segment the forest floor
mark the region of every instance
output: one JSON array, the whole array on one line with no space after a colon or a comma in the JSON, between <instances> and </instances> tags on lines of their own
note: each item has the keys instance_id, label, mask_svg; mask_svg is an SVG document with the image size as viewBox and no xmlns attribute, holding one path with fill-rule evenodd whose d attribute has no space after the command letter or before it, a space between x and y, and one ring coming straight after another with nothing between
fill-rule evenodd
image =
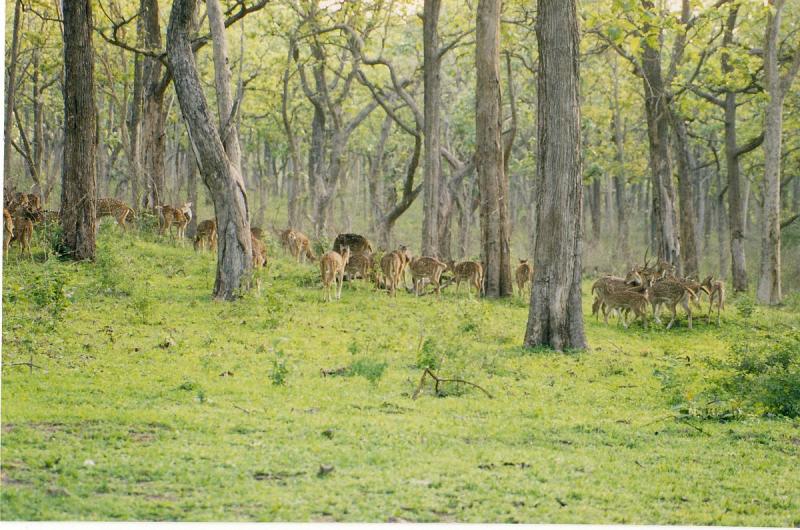
<instances>
[{"instance_id":1,"label":"forest floor","mask_svg":"<svg viewBox=\"0 0 800 530\"><path fill-rule=\"evenodd\" d=\"M778 331L797 331L800 312L796 303L777 309L754 308L747 298L730 302L720 327L697 318L689 331L684 315L675 328L607 325L590 317L589 279L584 285L588 352L564 353L522 349L528 304L521 299L477 300L448 288L441 300L401 293L393 300L360 281L345 287L341 302L323 303L316 266L293 264L275 249L260 291L231 304L210 300L216 258L149 237L121 235L115 225L102 225L96 265L44 261L41 249L32 264L12 251L4 267L2 377L2 519L346 521L422 521L689 524L800 526L799 458L800 420L714 407L713 389L737 343L767 339ZM429 381L413 400L425 366L443 377L472 381L494 396L465 384L443 383L436 397Z\"/></svg>"}]
</instances>

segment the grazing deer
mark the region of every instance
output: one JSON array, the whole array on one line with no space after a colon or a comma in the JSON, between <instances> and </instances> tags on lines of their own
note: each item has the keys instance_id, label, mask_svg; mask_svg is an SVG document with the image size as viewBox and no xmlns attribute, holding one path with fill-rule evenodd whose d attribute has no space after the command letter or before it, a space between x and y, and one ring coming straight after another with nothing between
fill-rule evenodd
<instances>
[{"instance_id":1,"label":"grazing deer","mask_svg":"<svg viewBox=\"0 0 800 530\"><path fill-rule=\"evenodd\" d=\"M368 253L373 254L374 250L368 239L358 234L346 233L348 234L338 234L333 244L333 251L340 252L346 246L350 248L352 255Z\"/></svg>"},{"instance_id":2,"label":"grazing deer","mask_svg":"<svg viewBox=\"0 0 800 530\"><path fill-rule=\"evenodd\" d=\"M8 209L4 208L3 211L3 231L4 235L3 248L3 253L7 254L10 242L14 234L14 225L12 217Z\"/></svg>"},{"instance_id":3,"label":"grazing deer","mask_svg":"<svg viewBox=\"0 0 800 530\"><path fill-rule=\"evenodd\" d=\"M210 250L215 249L217 244L217 234L216 219L208 219L200 222L197 226L193 245L195 251L200 250L205 250L206 246Z\"/></svg>"},{"instance_id":4,"label":"grazing deer","mask_svg":"<svg viewBox=\"0 0 800 530\"><path fill-rule=\"evenodd\" d=\"M595 297L592 307L592 315L597 316L602 309L605 316L606 312L606 306L604 299L607 293L618 290L625 290L642 286L644 282L637 269L633 269L623 278L607 275L601 277L592 284L591 292Z\"/></svg>"},{"instance_id":5,"label":"grazing deer","mask_svg":"<svg viewBox=\"0 0 800 530\"><path fill-rule=\"evenodd\" d=\"M519 262L520 263L516 269L515 274L516 282L519 294L522 298L524 289L526 284L532 281L533 275L533 268L528 259L520 259Z\"/></svg>"},{"instance_id":6,"label":"grazing deer","mask_svg":"<svg viewBox=\"0 0 800 530\"><path fill-rule=\"evenodd\" d=\"M461 281L468 281L468 294L472 294L469 286L475 287L479 297L484 292L483 277L483 268L480 262L472 261L464 261L457 264L451 259L448 263L448 269L453 272L456 283L456 293L458 293Z\"/></svg>"},{"instance_id":7,"label":"grazing deer","mask_svg":"<svg viewBox=\"0 0 800 530\"><path fill-rule=\"evenodd\" d=\"M335 251L326 252L320 259L320 269L323 285L323 290L324 296L329 303L331 300L331 284L335 283L334 288L337 300L341 298L341 293L345 267L350 258L350 251L349 247L344 247L341 254Z\"/></svg>"},{"instance_id":8,"label":"grazing deer","mask_svg":"<svg viewBox=\"0 0 800 530\"><path fill-rule=\"evenodd\" d=\"M174 223L176 227L176 237L182 241L185 236L185 229L192 217L191 202L188 202L179 207L168 205L164 205L156 207L159 211L160 233L163 235L165 231L170 230L171 234L171 227Z\"/></svg>"},{"instance_id":9,"label":"grazing deer","mask_svg":"<svg viewBox=\"0 0 800 530\"><path fill-rule=\"evenodd\" d=\"M383 256L380 261L380 266L388 292L390 296L396 297L396 292L404 267L404 255L398 251L393 251Z\"/></svg>"},{"instance_id":10,"label":"grazing deer","mask_svg":"<svg viewBox=\"0 0 800 530\"><path fill-rule=\"evenodd\" d=\"M688 287L680 280L670 277L665 277L652 283L648 291L648 298L653 308L654 318L657 323L662 324L659 315L659 310L661 305L667 305L670 309L672 313L672 318L668 324L666 329L670 329L677 317L677 307L679 303L685 310L688 316L688 328L692 329L692 314L690 306L690 301L696 300L697 294Z\"/></svg>"},{"instance_id":11,"label":"grazing deer","mask_svg":"<svg viewBox=\"0 0 800 530\"><path fill-rule=\"evenodd\" d=\"M126 230L126 222L130 219L135 218L135 211L122 201L115 198L107 197L97 199L96 206L96 215L97 219L107 216L113 217L125 233Z\"/></svg>"},{"instance_id":12,"label":"grazing deer","mask_svg":"<svg viewBox=\"0 0 800 530\"><path fill-rule=\"evenodd\" d=\"M410 267L416 295L418 298L422 290L423 282L427 278L433 286L438 298L440 298L440 279L442 274L447 268L447 264L442 262L436 258L430 257L419 257L411 261Z\"/></svg>"},{"instance_id":13,"label":"grazing deer","mask_svg":"<svg viewBox=\"0 0 800 530\"><path fill-rule=\"evenodd\" d=\"M369 253L352 253L345 268L345 273L347 276L349 281L355 278L359 278L368 280L372 277L373 263L373 256Z\"/></svg>"},{"instance_id":14,"label":"grazing deer","mask_svg":"<svg viewBox=\"0 0 800 530\"><path fill-rule=\"evenodd\" d=\"M720 280L713 280L713 276L708 276L701 284L705 287L709 297L709 308L707 318L708 323L710 323L712 309L716 298L717 314L717 325L720 326L720 312L724 309L725 295L725 288L724 283Z\"/></svg>"},{"instance_id":15,"label":"grazing deer","mask_svg":"<svg viewBox=\"0 0 800 530\"><path fill-rule=\"evenodd\" d=\"M627 330L628 327L625 315L631 310L634 314L634 321L637 317L642 320L644 328L647 328L647 315L648 293L646 287L643 291L640 287L631 287L620 289L612 289L602 294L602 309L604 317L604 322L608 325L608 314L613 311L618 312L620 321Z\"/></svg>"}]
</instances>

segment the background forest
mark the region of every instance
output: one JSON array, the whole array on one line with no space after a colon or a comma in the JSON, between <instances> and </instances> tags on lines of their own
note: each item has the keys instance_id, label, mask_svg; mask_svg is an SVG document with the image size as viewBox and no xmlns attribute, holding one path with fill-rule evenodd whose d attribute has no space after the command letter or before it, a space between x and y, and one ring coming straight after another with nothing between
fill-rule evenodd
<instances>
[{"instance_id":1,"label":"background forest","mask_svg":"<svg viewBox=\"0 0 800 530\"><path fill-rule=\"evenodd\" d=\"M732 279L736 291L756 287L762 250L765 160L763 144L767 103L764 51L768 8L761 1L651 2L615 0L580 2L584 205L584 271L619 271L640 260L663 224L655 213L646 103L655 67L668 103L669 124L666 155L686 272L709 273ZM419 243L423 217L423 43L422 2L401 0L361 2L224 0L221 4L225 18L244 176L253 226L295 227L326 241L341 232L365 233L383 247ZM198 174L163 54L169 2L101 0L93 2L98 118L97 195L121 198L137 209L193 201L197 211L187 232L191 238L197 220L213 216L213 206ZM48 209L58 210L63 142L62 30L56 1L14 0L6 8L6 138L5 187L39 194ZM438 22L440 72L440 149L438 199L438 257L442 259L478 256L478 196L475 166L475 67L474 2L443 1ZM537 82L535 8L530 2L508 1L502 5L501 44L504 135L514 258L532 255L535 231ZM794 222L800 210L800 89L789 89L784 100L780 195L784 291L791 293L800 283L800 222ZM778 74L790 75L798 48L800 9L790 0L785 7L778 37ZM196 24L196 55L210 105L215 105L214 72L205 5L201 3Z\"/></svg>"}]
</instances>

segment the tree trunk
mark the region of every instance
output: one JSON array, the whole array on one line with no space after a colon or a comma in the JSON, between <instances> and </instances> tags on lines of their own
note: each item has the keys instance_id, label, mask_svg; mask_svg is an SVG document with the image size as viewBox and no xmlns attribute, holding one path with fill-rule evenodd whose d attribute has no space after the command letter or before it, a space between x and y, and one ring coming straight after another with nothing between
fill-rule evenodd
<instances>
[{"instance_id":1,"label":"tree trunk","mask_svg":"<svg viewBox=\"0 0 800 530\"><path fill-rule=\"evenodd\" d=\"M655 229L655 254L660 258L672 263L680 270L681 266L681 254L675 207L675 195L672 180L672 171L669 153L669 110L662 73L661 54L660 47L662 38L659 32L659 43L658 48L651 47L647 39L642 39L642 69L648 132L653 199L651 224ZM653 11L653 2L649 0L641 0L646 10ZM653 29L647 23L642 31L647 34Z\"/></svg>"},{"instance_id":2,"label":"tree trunk","mask_svg":"<svg viewBox=\"0 0 800 530\"><path fill-rule=\"evenodd\" d=\"M291 59L294 48L294 43L290 43L289 57L287 59L287 64L283 78L283 87L281 105L281 111L282 119L288 143L291 166L291 171L286 172L287 180L286 186L287 200L287 223L290 228L299 228L299 207L298 200L300 192L300 161L299 150L296 137L293 130L288 109L289 87L289 79Z\"/></svg>"},{"instance_id":3,"label":"tree trunk","mask_svg":"<svg viewBox=\"0 0 800 530\"><path fill-rule=\"evenodd\" d=\"M629 232L627 211L628 207L626 195L625 152L624 148L625 134L621 112L619 94L618 58L615 54L612 62L613 82L613 129L615 148L615 162L616 168L613 181L616 200L617 226L617 237L623 261L627 263L630 257Z\"/></svg>"},{"instance_id":4,"label":"tree trunk","mask_svg":"<svg viewBox=\"0 0 800 530\"><path fill-rule=\"evenodd\" d=\"M187 187L187 195L188 201L192 203L194 212L199 212L197 177L197 166L193 152L184 153ZM198 215L193 215L187 228L187 236L192 239L196 234L196 230L198 219Z\"/></svg>"},{"instance_id":5,"label":"tree trunk","mask_svg":"<svg viewBox=\"0 0 800 530\"><path fill-rule=\"evenodd\" d=\"M22 0L16 0L15 4L10 57L7 66L5 110L4 133L4 185L9 182L11 173L10 169L12 148L11 140L13 129L13 114L15 102L16 74L19 51L20 39L20 29L22 14L21 10L22 6Z\"/></svg>"},{"instance_id":6,"label":"tree trunk","mask_svg":"<svg viewBox=\"0 0 800 530\"><path fill-rule=\"evenodd\" d=\"M249 274L252 267L251 240L245 187L238 170L227 157L220 134L213 124L197 70L191 47L190 28L197 0L174 0L167 36L167 55L183 117L186 122L190 140L201 174L214 202L218 235L217 270L213 294L215 298L229 300L236 298L241 290L249 288Z\"/></svg>"},{"instance_id":7,"label":"tree trunk","mask_svg":"<svg viewBox=\"0 0 800 530\"><path fill-rule=\"evenodd\" d=\"M695 163L691 149L687 127L683 117L672 108L672 120L674 136L674 147L678 164L678 171L680 211L680 222L681 246L683 262L683 275L687 277L699 275L696 223L697 218L695 210L694 197Z\"/></svg>"},{"instance_id":8,"label":"tree trunk","mask_svg":"<svg viewBox=\"0 0 800 530\"><path fill-rule=\"evenodd\" d=\"M582 184L579 79L579 32L575 0L538 0L538 13L536 25L539 61L538 98L538 162L541 187L539 193L536 249L534 255L534 276L525 341L527 347L546 345L558 350L586 347L581 299L582 206Z\"/></svg>"},{"instance_id":9,"label":"tree trunk","mask_svg":"<svg viewBox=\"0 0 800 530\"><path fill-rule=\"evenodd\" d=\"M144 56L142 60L142 72L143 96L141 150L143 169L143 174L146 178L146 188L145 207L152 208L163 203L165 199L166 115L164 108L164 98L167 86L162 79L162 64L157 58ZM158 0L141 0L140 8L142 17L143 43L147 49L158 50L162 49L162 42L159 18Z\"/></svg>"},{"instance_id":10,"label":"tree trunk","mask_svg":"<svg viewBox=\"0 0 800 530\"><path fill-rule=\"evenodd\" d=\"M778 56L779 50L779 33L785 0L769 0L773 7L767 16L767 25L764 52L765 88L769 99L767 103L763 146L764 154L764 196L762 230L762 245L760 274L756 294L757 299L760 303L772 305L778 304L782 301L781 266L780 188L781 180L782 117L784 99L800 66L800 49L795 50L789 69L784 75L780 75Z\"/></svg>"},{"instance_id":11,"label":"tree trunk","mask_svg":"<svg viewBox=\"0 0 800 530\"><path fill-rule=\"evenodd\" d=\"M95 260L95 245L96 211L95 207L96 191L95 161L97 137L97 110L95 105L93 30L90 0L74 0L63 4L64 32L64 99L65 143L63 156L61 205L62 251L65 256L74 260Z\"/></svg>"},{"instance_id":12,"label":"tree trunk","mask_svg":"<svg viewBox=\"0 0 800 530\"><path fill-rule=\"evenodd\" d=\"M423 10L423 50L424 62L423 66L424 88L424 184L423 202L422 254L428 256L436 256L439 250L439 215L441 175L440 140L440 57L438 27L441 0L425 0Z\"/></svg>"},{"instance_id":13,"label":"tree trunk","mask_svg":"<svg viewBox=\"0 0 800 530\"><path fill-rule=\"evenodd\" d=\"M476 167L478 176L480 199L481 253L485 274L485 295L489 297L500 297L513 295L510 259L510 228L508 212L508 181L504 172L502 130L499 45L500 22L500 0L479 0L477 10L476 35Z\"/></svg>"}]
</instances>

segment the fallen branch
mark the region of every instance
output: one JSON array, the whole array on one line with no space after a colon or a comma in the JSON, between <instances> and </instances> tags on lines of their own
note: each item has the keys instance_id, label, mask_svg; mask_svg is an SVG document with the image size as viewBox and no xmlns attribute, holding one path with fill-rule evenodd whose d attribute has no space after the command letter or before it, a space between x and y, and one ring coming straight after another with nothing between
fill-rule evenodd
<instances>
[{"instance_id":1,"label":"fallen branch","mask_svg":"<svg viewBox=\"0 0 800 530\"><path fill-rule=\"evenodd\" d=\"M471 382L459 379L449 379L441 378L436 375L428 368L426 368L422 376L418 387L412 396L412 399L416 399L421 392L424 385L425 379L429 375L435 382L434 390L437 395L439 394L439 384L451 382L467 384L479 389L487 395L491 400L493 397L490 393L480 386Z\"/></svg>"},{"instance_id":2,"label":"fallen branch","mask_svg":"<svg viewBox=\"0 0 800 530\"><path fill-rule=\"evenodd\" d=\"M244 412L249 415L252 411L246 409L234 403L233 406L235 408Z\"/></svg>"},{"instance_id":3,"label":"fallen branch","mask_svg":"<svg viewBox=\"0 0 800 530\"><path fill-rule=\"evenodd\" d=\"M43 370L44 368L31 362L16 362L12 363L3 363L3 367L10 366L27 366L32 371L34 368Z\"/></svg>"}]
</instances>

